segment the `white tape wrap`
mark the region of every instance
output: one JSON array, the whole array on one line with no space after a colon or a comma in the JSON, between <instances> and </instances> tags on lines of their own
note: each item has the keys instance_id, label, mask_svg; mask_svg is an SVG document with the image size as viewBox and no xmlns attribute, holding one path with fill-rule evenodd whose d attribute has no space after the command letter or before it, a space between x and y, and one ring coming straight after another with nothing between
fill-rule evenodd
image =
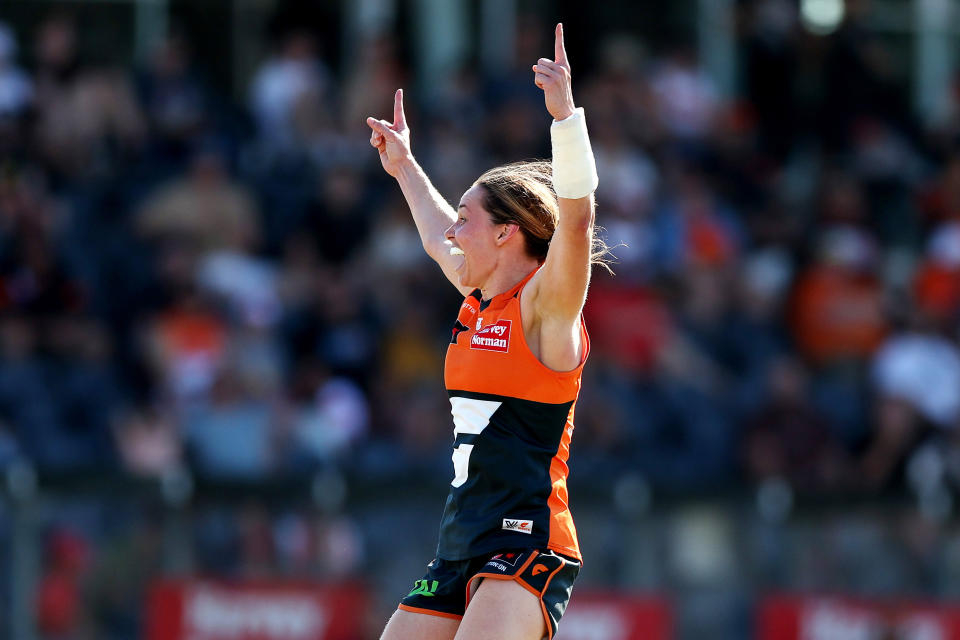
<instances>
[{"instance_id":1,"label":"white tape wrap","mask_svg":"<svg viewBox=\"0 0 960 640\"><path fill-rule=\"evenodd\" d=\"M553 183L555 191L559 197L567 199L578 199L588 196L597 188L598 182L595 161L585 123L584 109L581 107L576 109L572 115L561 121L554 121L551 126Z\"/></svg>"}]
</instances>

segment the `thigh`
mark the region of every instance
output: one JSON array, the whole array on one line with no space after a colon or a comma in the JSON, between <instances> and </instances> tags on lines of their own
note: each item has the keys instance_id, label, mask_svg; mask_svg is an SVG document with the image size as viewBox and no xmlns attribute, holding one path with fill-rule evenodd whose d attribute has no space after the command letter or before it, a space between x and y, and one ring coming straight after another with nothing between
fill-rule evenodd
<instances>
[{"instance_id":1,"label":"thigh","mask_svg":"<svg viewBox=\"0 0 960 640\"><path fill-rule=\"evenodd\" d=\"M507 637L513 640L540 640L547 636L546 625L539 598L514 580L494 579L484 579L471 598L456 635L456 640L502 640Z\"/></svg>"},{"instance_id":2,"label":"thigh","mask_svg":"<svg viewBox=\"0 0 960 640\"><path fill-rule=\"evenodd\" d=\"M424 613L417 613L398 609L389 620L380 640L453 640L456 634L460 620L456 618Z\"/></svg>"}]
</instances>

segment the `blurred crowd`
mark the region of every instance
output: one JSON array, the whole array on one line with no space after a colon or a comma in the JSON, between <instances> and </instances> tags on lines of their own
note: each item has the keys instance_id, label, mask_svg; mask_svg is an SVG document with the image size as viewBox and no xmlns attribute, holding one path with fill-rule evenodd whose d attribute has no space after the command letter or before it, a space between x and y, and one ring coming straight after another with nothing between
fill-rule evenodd
<instances>
[{"instance_id":1,"label":"blurred crowd","mask_svg":"<svg viewBox=\"0 0 960 640\"><path fill-rule=\"evenodd\" d=\"M514 65L491 76L469 64L441 84L420 91L394 37L384 33L364 43L342 71L331 68L313 32L292 25L279 32L238 102L215 90L183 33L173 30L143 66L90 63L78 45L78 25L68 14L52 14L28 34L0 24L0 466L26 459L48 476L109 472L159 478L186 468L200 478L247 482L306 477L333 467L373 481L411 475L449 479L451 424L440 372L459 296L424 253L401 195L369 146L364 116L389 117L394 89L405 86L414 153L442 193L454 203L477 175L494 164L549 155L548 116L528 66L550 48L549 29L531 19L519 19ZM691 45L653 52L634 36L612 34L596 40L592 67L573 65L575 99L586 111L598 166L597 219L618 258L614 276L596 271L585 314L593 343L578 410L571 474L603 483L630 473L667 492L742 487L777 478L807 493L929 492L960 485L960 82L950 89L938 114L921 120L912 110L895 59L854 14L829 38L803 33L788 2L745 4L739 37L739 91L726 97L703 72ZM70 540L51 539L68 566L77 559Z\"/></svg>"}]
</instances>

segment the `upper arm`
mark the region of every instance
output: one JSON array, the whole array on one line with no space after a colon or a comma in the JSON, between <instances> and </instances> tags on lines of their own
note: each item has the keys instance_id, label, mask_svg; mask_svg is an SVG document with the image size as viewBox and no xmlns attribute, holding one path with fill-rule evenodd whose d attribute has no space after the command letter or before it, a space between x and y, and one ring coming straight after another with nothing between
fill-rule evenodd
<instances>
[{"instance_id":1,"label":"upper arm","mask_svg":"<svg viewBox=\"0 0 960 640\"><path fill-rule=\"evenodd\" d=\"M540 320L571 321L578 319L583 308L589 283L594 221L594 204L592 195L574 200L559 198L560 213L558 226L555 231L543 266L531 280L528 286L528 293L533 311Z\"/></svg>"}]
</instances>

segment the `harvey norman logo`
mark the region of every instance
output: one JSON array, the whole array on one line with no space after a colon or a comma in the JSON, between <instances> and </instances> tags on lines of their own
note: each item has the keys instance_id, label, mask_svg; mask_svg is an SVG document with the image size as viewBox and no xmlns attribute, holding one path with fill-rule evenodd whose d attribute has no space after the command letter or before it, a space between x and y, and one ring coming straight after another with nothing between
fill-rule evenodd
<instances>
[{"instance_id":1,"label":"harvey norman logo","mask_svg":"<svg viewBox=\"0 0 960 640\"><path fill-rule=\"evenodd\" d=\"M329 620L328 614L315 599L300 594L263 592L243 593L213 588L196 588L189 593L185 605L186 620L189 633L187 637L198 638L242 638L251 637L290 640L309 640L324 636Z\"/></svg>"},{"instance_id":2,"label":"harvey norman logo","mask_svg":"<svg viewBox=\"0 0 960 640\"><path fill-rule=\"evenodd\" d=\"M507 519L503 519L503 530L514 531L527 534L532 534L533 522L532 520Z\"/></svg>"},{"instance_id":3,"label":"harvey norman logo","mask_svg":"<svg viewBox=\"0 0 960 640\"><path fill-rule=\"evenodd\" d=\"M506 353L509 349L510 336L512 320L500 320L495 323L482 328L475 333L472 337L470 345L470 349L477 349Z\"/></svg>"}]
</instances>

